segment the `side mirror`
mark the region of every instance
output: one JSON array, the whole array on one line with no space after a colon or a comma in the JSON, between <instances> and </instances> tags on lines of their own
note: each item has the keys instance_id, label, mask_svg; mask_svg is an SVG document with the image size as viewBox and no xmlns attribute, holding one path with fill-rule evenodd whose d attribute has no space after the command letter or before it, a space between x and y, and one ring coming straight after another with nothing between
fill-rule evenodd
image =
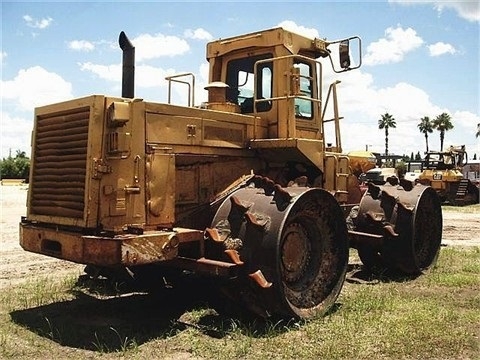
<instances>
[{"instance_id":1,"label":"side mirror","mask_svg":"<svg viewBox=\"0 0 480 360\"><path fill-rule=\"evenodd\" d=\"M335 73L340 73L360 68L362 63L361 40L359 36L353 36L348 38L329 42L327 46L331 45L338 44L338 48L339 66L336 60L334 64L333 57L328 54L332 68ZM352 59L350 52L350 46L352 43Z\"/></svg>"},{"instance_id":2,"label":"side mirror","mask_svg":"<svg viewBox=\"0 0 480 360\"><path fill-rule=\"evenodd\" d=\"M339 57L340 65L342 69L347 69L350 67L351 63L350 59L349 40L348 39L341 41L339 44Z\"/></svg>"}]
</instances>

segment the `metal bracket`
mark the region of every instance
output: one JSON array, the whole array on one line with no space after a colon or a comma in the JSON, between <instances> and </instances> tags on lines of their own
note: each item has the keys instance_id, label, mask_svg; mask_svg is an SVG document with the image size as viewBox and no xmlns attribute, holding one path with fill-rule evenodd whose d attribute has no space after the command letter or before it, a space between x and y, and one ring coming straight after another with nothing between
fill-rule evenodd
<instances>
[{"instance_id":1,"label":"metal bracket","mask_svg":"<svg viewBox=\"0 0 480 360\"><path fill-rule=\"evenodd\" d=\"M103 174L111 173L112 171L112 167L106 163L103 159L93 159L92 170L92 178L95 179L99 179L101 178Z\"/></svg>"},{"instance_id":2,"label":"metal bracket","mask_svg":"<svg viewBox=\"0 0 480 360\"><path fill-rule=\"evenodd\" d=\"M187 137L196 137L196 125L187 125Z\"/></svg>"}]
</instances>

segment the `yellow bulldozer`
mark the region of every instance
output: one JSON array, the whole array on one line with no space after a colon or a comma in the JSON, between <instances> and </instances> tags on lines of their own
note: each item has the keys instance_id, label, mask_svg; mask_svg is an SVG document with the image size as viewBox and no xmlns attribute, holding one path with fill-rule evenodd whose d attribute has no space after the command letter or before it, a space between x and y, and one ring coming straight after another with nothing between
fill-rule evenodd
<instances>
[{"instance_id":1,"label":"yellow bulldozer","mask_svg":"<svg viewBox=\"0 0 480 360\"><path fill-rule=\"evenodd\" d=\"M442 234L442 214L439 198L431 187L397 182L370 185L363 194L348 157L342 151L336 81L324 87L321 71L325 63L339 73L355 69L361 66L361 42L358 36L334 41L307 38L280 27L209 42L205 48L209 67L208 102L198 106L193 102L194 76L189 73L168 77L169 86L176 82L187 85L189 105L182 106L166 103L145 101L134 96L135 48L124 32L120 33L119 44L123 52L122 96L95 95L35 108L27 213L20 222L20 244L25 250L87 265L88 275L115 277L126 273L134 282L148 280L154 286L175 286L185 274L211 279L218 285L218 303L233 302L257 315L307 319L323 314L332 307L343 286L351 247L357 248L366 266L380 265L409 274L418 274L432 266L437 258ZM325 139L325 124L333 125L336 134L332 140ZM334 110L332 119L325 116L328 104Z\"/></svg>"},{"instance_id":2,"label":"yellow bulldozer","mask_svg":"<svg viewBox=\"0 0 480 360\"><path fill-rule=\"evenodd\" d=\"M445 151L431 151L427 153L423 164L423 168L418 178L419 183L430 186L435 189L443 202L456 206L470 205L479 203L479 188L470 180L464 177L462 171L462 167L466 165L468 161L468 156L464 145L458 146L451 146Z\"/></svg>"}]
</instances>

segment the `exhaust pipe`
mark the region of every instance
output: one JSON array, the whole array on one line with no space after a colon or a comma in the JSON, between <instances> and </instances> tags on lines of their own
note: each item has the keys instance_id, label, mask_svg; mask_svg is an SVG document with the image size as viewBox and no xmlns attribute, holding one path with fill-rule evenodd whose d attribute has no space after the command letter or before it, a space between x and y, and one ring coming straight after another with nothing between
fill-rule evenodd
<instances>
[{"instance_id":1,"label":"exhaust pipe","mask_svg":"<svg viewBox=\"0 0 480 360\"><path fill-rule=\"evenodd\" d=\"M122 65L123 63L122 80L122 97L127 98L134 98L134 84L135 62L135 48L130 41L124 32L122 31L119 36L119 45L123 52L123 58Z\"/></svg>"}]
</instances>

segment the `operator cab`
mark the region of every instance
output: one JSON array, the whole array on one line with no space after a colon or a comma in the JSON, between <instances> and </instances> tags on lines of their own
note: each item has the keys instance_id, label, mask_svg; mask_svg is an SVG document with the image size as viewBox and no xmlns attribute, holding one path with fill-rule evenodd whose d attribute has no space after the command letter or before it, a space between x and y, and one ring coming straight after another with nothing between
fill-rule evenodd
<instances>
[{"instance_id":1,"label":"operator cab","mask_svg":"<svg viewBox=\"0 0 480 360\"><path fill-rule=\"evenodd\" d=\"M334 43L339 43L339 51L340 71L334 67L335 72L343 72L360 66L352 67L349 52L349 39L333 42L328 42L318 39L311 39L280 28L268 30L211 42L207 46L207 57L210 67L210 83L223 83L227 84L225 100L235 106L236 111L245 114L259 116L268 121L270 138L300 138L323 140L322 109L322 65L317 59L331 56L327 46Z\"/></svg>"}]
</instances>

